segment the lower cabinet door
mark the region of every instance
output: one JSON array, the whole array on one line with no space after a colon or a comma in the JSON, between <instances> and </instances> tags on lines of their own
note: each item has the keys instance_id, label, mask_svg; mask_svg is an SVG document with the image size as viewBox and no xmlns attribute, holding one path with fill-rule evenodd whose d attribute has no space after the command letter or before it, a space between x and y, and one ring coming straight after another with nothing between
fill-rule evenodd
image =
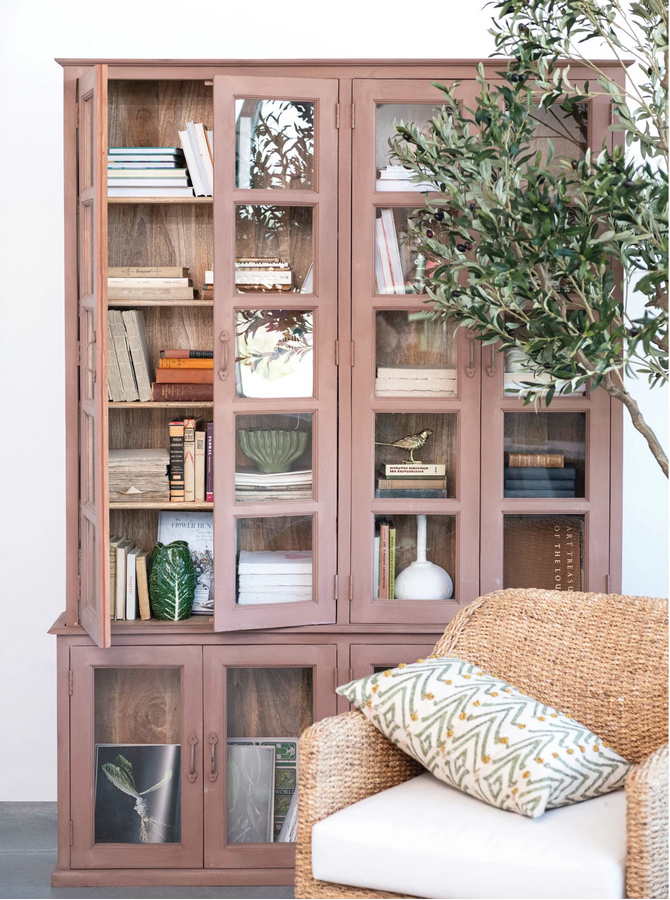
<instances>
[{"instance_id":1,"label":"lower cabinet door","mask_svg":"<svg viewBox=\"0 0 670 900\"><path fill-rule=\"evenodd\" d=\"M395 644L351 644L351 663L352 679L359 679L387 669L394 668L400 663L411 663L428 656L432 653L438 637L434 639L423 642Z\"/></svg>"},{"instance_id":2,"label":"lower cabinet door","mask_svg":"<svg viewBox=\"0 0 670 900\"><path fill-rule=\"evenodd\" d=\"M202 647L148 647L133 646L106 649L73 647L71 653L73 697L71 707L71 791L73 830L72 868L195 868L203 865L202 672Z\"/></svg>"},{"instance_id":3,"label":"lower cabinet door","mask_svg":"<svg viewBox=\"0 0 670 900\"><path fill-rule=\"evenodd\" d=\"M268 645L258 646L209 646L204 648L205 757L204 772L205 867L247 867L282 868L294 866L295 857L295 811L299 761L298 740L301 732L315 721L336 713L335 677L336 647L331 645Z\"/></svg>"}]
</instances>

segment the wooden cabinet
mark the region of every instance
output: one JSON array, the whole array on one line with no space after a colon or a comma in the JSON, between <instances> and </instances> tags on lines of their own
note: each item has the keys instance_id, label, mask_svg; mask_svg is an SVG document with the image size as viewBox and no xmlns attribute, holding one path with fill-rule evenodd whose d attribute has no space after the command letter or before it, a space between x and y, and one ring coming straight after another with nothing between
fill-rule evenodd
<instances>
[{"instance_id":1,"label":"wooden cabinet","mask_svg":"<svg viewBox=\"0 0 670 900\"><path fill-rule=\"evenodd\" d=\"M510 391L520 362L431 317L424 280L432 261L419 252L410 228L425 200L392 166L393 120L412 121L426 129L443 96L432 83L459 80L457 102L470 106L477 90L474 65L460 63L253 63L65 60L66 288L68 496L67 608L54 627L59 647L59 860L53 884L279 884L292 882L293 844L278 840L290 786L276 797L272 826L243 818L243 782L269 802L268 777L294 778L289 759L302 728L348 706L333 690L338 683L429 654L448 620L481 593L507 586L617 591L620 579L620 411L601 390L563 398L536 410ZM159 514L164 509L212 514L214 533L213 614L174 622L111 620L109 536L122 535L149 552L156 541ZM153 366L167 347L214 350L212 400L121 402L108 396L108 311L141 309ZM167 448L169 422L176 418L201 418L214 428L214 501L145 502L109 494L109 450ZM107 148L180 146L178 134L190 120L204 123L215 135L213 197L108 196ZM189 299L108 299L109 266L185 266L198 292L211 268L216 274L215 291ZM549 497L517 488L509 454L563 454L571 491ZM310 562L296 585L254 594L240 561L243 554L280 550ZM299 488L244 489L271 434L297 447L290 460ZM567 133L566 152L582 152L607 137L608 111L594 99L582 129ZM424 555L451 579L426 597L397 578ZM285 288L242 284L235 262L272 259L284 268ZM570 541L569 577L558 582L542 548L557 534ZM102 807L124 799L126 819L102 824ZM429 466L421 485L400 469L410 459ZM384 528L393 536L392 566L380 559ZM136 782L124 792L124 765Z\"/></svg>"}]
</instances>

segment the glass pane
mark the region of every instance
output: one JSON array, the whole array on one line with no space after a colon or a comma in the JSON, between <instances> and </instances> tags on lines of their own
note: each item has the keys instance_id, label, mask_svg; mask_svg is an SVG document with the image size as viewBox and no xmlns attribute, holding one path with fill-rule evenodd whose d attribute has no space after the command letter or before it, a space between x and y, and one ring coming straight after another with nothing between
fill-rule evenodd
<instances>
[{"instance_id":1,"label":"glass pane","mask_svg":"<svg viewBox=\"0 0 670 900\"><path fill-rule=\"evenodd\" d=\"M377 191L385 190L418 191L431 189L429 185L413 184L407 181L415 173L398 165L393 152L392 144L397 136L393 121L416 124L427 137L432 135L431 119L441 112L441 105L428 103L381 103L376 106L376 163Z\"/></svg>"},{"instance_id":2,"label":"glass pane","mask_svg":"<svg viewBox=\"0 0 670 900\"><path fill-rule=\"evenodd\" d=\"M377 476L375 498L443 499L456 497L457 415L453 413L424 413L420 414L376 413L375 418L375 469Z\"/></svg>"},{"instance_id":3,"label":"glass pane","mask_svg":"<svg viewBox=\"0 0 670 900\"><path fill-rule=\"evenodd\" d=\"M179 843L181 839L181 668L96 668L94 677L95 729L95 843Z\"/></svg>"},{"instance_id":4,"label":"glass pane","mask_svg":"<svg viewBox=\"0 0 670 900\"><path fill-rule=\"evenodd\" d=\"M243 189L272 189L276 188L313 189L314 149L314 103L282 100L267 100L235 99L236 128L236 187Z\"/></svg>"},{"instance_id":5,"label":"glass pane","mask_svg":"<svg viewBox=\"0 0 670 900\"><path fill-rule=\"evenodd\" d=\"M236 265L235 284L237 293L295 292L313 293L313 208L309 206L239 205L236 209Z\"/></svg>"},{"instance_id":6,"label":"glass pane","mask_svg":"<svg viewBox=\"0 0 670 900\"><path fill-rule=\"evenodd\" d=\"M546 110L536 106L532 111L531 116L535 123L534 137L531 143L531 150L535 153L540 152L542 156L542 164L546 166L548 151L548 141L553 145L554 156L550 169L558 172L562 171L561 159L584 159L588 145L588 103L574 104L572 112L565 112L557 104Z\"/></svg>"},{"instance_id":7,"label":"glass pane","mask_svg":"<svg viewBox=\"0 0 670 900\"><path fill-rule=\"evenodd\" d=\"M559 497L572 498L585 496L585 459L586 413L528 413L504 413L505 443L504 496L508 498L541 497Z\"/></svg>"},{"instance_id":8,"label":"glass pane","mask_svg":"<svg viewBox=\"0 0 670 900\"><path fill-rule=\"evenodd\" d=\"M457 344L453 327L423 310L379 310L376 314L376 366L375 395L379 397L427 397L438 398L453 397L457 395Z\"/></svg>"},{"instance_id":9,"label":"glass pane","mask_svg":"<svg viewBox=\"0 0 670 900\"><path fill-rule=\"evenodd\" d=\"M313 516L286 516L237 519L237 602L240 605L313 601L312 571L312 550Z\"/></svg>"},{"instance_id":10,"label":"glass pane","mask_svg":"<svg viewBox=\"0 0 670 900\"><path fill-rule=\"evenodd\" d=\"M236 415L236 460L235 491L236 501L247 501L313 499L312 468L312 413L307 413L276 415Z\"/></svg>"},{"instance_id":11,"label":"glass pane","mask_svg":"<svg viewBox=\"0 0 670 900\"><path fill-rule=\"evenodd\" d=\"M298 763L298 739L302 731L313 723L313 668L227 668L228 800L228 842L286 842L295 840Z\"/></svg>"},{"instance_id":12,"label":"glass pane","mask_svg":"<svg viewBox=\"0 0 670 900\"><path fill-rule=\"evenodd\" d=\"M504 565L503 588L532 588L572 591L583 591L584 579L583 564L585 517L570 515L505 515L504 520Z\"/></svg>"},{"instance_id":13,"label":"glass pane","mask_svg":"<svg viewBox=\"0 0 670 900\"><path fill-rule=\"evenodd\" d=\"M393 207L393 208L376 208L375 231L375 290L377 294L426 294L427 280L433 269L439 264L436 260L418 249L422 237L412 233L411 224L414 217L414 208ZM423 221L429 231L439 239L441 226L435 221Z\"/></svg>"},{"instance_id":14,"label":"glass pane","mask_svg":"<svg viewBox=\"0 0 670 900\"><path fill-rule=\"evenodd\" d=\"M456 522L454 516L428 515L392 515L388 516L376 515L373 560L373 589L375 597L381 599L426 600L443 600L452 598L456 558Z\"/></svg>"},{"instance_id":15,"label":"glass pane","mask_svg":"<svg viewBox=\"0 0 670 900\"><path fill-rule=\"evenodd\" d=\"M529 358L518 348L507 348L504 352L504 392L506 396L515 396L523 399L530 385L555 383L557 394L566 382L554 379L550 375L543 373L538 374L531 371ZM582 396L586 394L586 388L584 387L575 392L560 394L561 397L571 397ZM541 397L543 392L539 392Z\"/></svg>"},{"instance_id":16,"label":"glass pane","mask_svg":"<svg viewBox=\"0 0 670 900\"><path fill-rule=\"evenodd\" d=\"M313 311L263 309L259 310L238 310L236 314L236 384L237 396L251 398L276 398L309 397L313 396L313 336L314 316Z\"/></svg>"}]
</instances>

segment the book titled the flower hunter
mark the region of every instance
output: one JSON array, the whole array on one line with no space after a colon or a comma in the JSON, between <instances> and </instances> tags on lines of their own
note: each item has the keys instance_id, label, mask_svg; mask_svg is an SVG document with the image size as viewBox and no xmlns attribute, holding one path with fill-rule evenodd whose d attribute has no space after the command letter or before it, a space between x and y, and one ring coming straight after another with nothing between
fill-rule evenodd
<instances>
[{"instance_id":1,"label":"book titled the flower hunter","mask_svg":"<svg viewBox=\"0 0 670 900\"><path fill-rule=\"evenodd\" d=\"M197 579L195 597L192 614L213 615L214 609L213 582L213 512L183 512L161 511L159 515L157 540L164 545L180 539L188 543L195 569Z\"/></svg>"}]
</instances>

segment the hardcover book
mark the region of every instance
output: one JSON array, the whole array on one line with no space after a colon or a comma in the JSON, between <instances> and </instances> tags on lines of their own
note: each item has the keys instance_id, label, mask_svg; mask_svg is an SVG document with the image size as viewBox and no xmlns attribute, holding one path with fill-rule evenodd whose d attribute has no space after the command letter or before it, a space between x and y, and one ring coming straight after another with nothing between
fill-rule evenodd
<instances>
[{"instance_id":1,"label":"hardcover book","mask_svg":"<svg viewBox=\"0 0 670 900\"><path fill-rule=\"evenodd\" d=\"M152 369L145 331L143 314L141 310L123 310L122 315L123 323L126 330L128 344L140 401L146 402L151 400L151 379Z\"/></svg>"},{"instance_id":2,"label":"hardcover book","mask_svg":"<svg viewBox=\"0 0 670 900\"><path fill-rule=\"evenodd\" d=\"M162 384L152 383L152 400L159 402L163 401L194 402L213 402L213 384Z\"/></svg>"},{"instance_id":3,"label":"hardcover book","mask_svg":"<svg viewBox=\"0 0 670 900\"><path fill-rule=\"evenodd\" d=\"M582 535L583 521L575 516L563 515L543 515L539 516L506 516L504 527L504 588L535 588L551 590L582 591Z\"/></svg>"},{"instance_id":4,"label":"hardcover book","mask_svg":"<svg viewBox=\"0 0 670 900\"><path fill-rule=\"evenodd\" d=\"M156 383L160 384L167 383L190 384L213 384L213 368L158 368L155 373Z\"/></svg>"},{"instance_id":5,"label":"hardcover book","mask_svg":"<svg viewBox=\"0 0 670 900\"><path fill-rule=\"evenodd\" d=\"M181 420L172 420L169 425L170 463L170 501L175 502L183 502L185 498L184 471L184 422Z\"/></svg>"},{"instance_id":6,"label":"hardcover book","mask_svg":"<svg viewBox=\"0 0 670 900\"><path fill-rule=\"evenodd\" d=\"M537 467L560 468L564 467L564 454L533 454L509 453L508 465L510 468L525 467Z\"/></svg>"},{"instance_id":7,"label":"hardcover book","mask_svg":"<svg viewBox=\"0 0 670 900\"><path fill-rule=\"evenodd\" d=\"M446 464L418 463L413 464L385 464L385 474L387 478L397 476L407 477L446 476Z\"/></svg>"},{"instance_id":8,"label":"hardcover book","mask_svg":"<svg viewBox=\"0 0 670 900\"><path fill-rule=\"evenodd\" d=\"M194 605L192 611L194 615L213 615L214 609L213 584L213 512L182 512L160 511L159 516L157 540L165 545L177 540L187 541L195 568L197 581Z\"/></svg>"}]
</instances>

